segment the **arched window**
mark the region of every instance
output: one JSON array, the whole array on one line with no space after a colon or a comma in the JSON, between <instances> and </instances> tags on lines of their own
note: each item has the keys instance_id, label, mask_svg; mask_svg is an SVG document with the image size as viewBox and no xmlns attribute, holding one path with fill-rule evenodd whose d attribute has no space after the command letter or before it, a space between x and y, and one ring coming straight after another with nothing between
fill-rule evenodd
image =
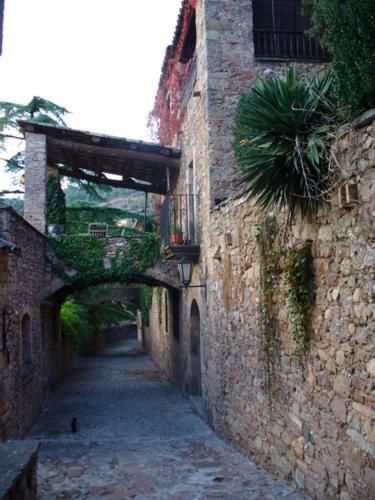
<instances>
[{"instance_id":1,"label":"arched window","mask_svg":"<svg viewBox=\"0 0 375 500\"><path fill-rule=\"evenodd\" d=\"M32 372L31 346L31 322L29 314L25 314L22 319L21 328L22 352L22 377L25 379L29 378Z\"/></svg>"}]
</instances>

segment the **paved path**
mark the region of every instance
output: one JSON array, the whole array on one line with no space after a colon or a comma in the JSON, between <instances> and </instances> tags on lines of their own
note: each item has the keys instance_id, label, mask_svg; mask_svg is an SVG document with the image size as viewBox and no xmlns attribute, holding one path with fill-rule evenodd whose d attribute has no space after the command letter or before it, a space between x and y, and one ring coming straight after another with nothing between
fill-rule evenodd
<instances>
[{"instance_id":1,"label":"paved path","mask_svg":"<svg viewBox=\"0 0 375 500\"><path fill-rule=\"evenodd\" d=\"M164 500L227 499L303 499L293 488L277 480L227 445L193 412L188 400L184 399L178 390L165 379L148 357L133 350L131 341L116 344L94 357L81 360L79 365L59 388L29 434L29 438L42 440L38 475L40 499L155 499ZM75 434L69 429L72 417L78 417L79 432Z\"/></svg>"}]
</instances>

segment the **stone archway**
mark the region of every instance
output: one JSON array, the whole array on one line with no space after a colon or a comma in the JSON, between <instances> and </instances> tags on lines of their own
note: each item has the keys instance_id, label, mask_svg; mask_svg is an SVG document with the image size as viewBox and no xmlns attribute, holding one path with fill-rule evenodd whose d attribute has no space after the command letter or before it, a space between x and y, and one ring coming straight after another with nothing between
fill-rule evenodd
<instances>
[{"instance_id":1,"label":"stone archway","mask_svg":"<svg viewBox=\"0 0 375 500\"><path fill-rule=\"evenodd\" d=\"M190 353L191 357L191 385L190 390L192 395L197 396L202 396L201 365L201 335L200 312L197 302L193 299L190 312L190 329L191 351Z\"/></svg>"}]
</instances>

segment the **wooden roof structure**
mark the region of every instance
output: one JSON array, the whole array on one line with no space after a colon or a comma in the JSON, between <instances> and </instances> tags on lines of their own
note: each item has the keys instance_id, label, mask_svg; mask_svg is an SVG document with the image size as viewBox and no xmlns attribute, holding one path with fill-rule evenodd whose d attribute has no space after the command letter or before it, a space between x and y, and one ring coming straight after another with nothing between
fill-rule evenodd
<instances>
[{"instance_id":1,"label":"wooden roof structure","mask_svg":"<svg viewBox=\"0 0 375 500\"><path fill-rule=\"evenodd\" d=\"M45 135L47 139L47 164L58 169L61 175L115 187L132 189L150 193L167 194L169 190L169 184L178 176L181 152L179 149L168 147L158 144L94 133L32 121L19 120L19 124L23 133L28 132Z\"/></svg>"}]
</instances>

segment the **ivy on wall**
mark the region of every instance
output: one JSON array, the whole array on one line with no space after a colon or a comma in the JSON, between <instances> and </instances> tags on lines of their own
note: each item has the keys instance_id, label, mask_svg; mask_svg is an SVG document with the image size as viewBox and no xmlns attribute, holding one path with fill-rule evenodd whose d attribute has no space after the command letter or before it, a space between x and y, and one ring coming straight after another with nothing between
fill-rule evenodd
<instances>
[{"instance_id":1,"label":"ivy on wall","mask_svg":"<svg viewBox=\"0 0 375 500\"><path fill-rule=\"evenodd\" d=\"M181 56L188 31L192 13L197 5L197 0L185 0L182 7L178 38L174 47L168 47L161 80L159 86L155 100L154 107L149 116L149 127L154 138L163 144L172 144L180 125L181 116L180 99L181 91L189 73L190 67L192 60L188 63L181 63Z\"/></svg>"},{"instance_id":2,"label":"ivy on wall","mask_svg":"<svg viewBox=\"0 0 375 500\"><path fill-rule=\"evenodd\" d=\"M309 341L310 325L310 316L309 311L312 304L313 292L312 258L311 251L311 246L308 242L295 245L285 253L285 265L283 271L283 275L288 285L288 302L292 323L293 337L296 347L296 353L301 354L306 350Z\"/></svg>"},{"instance_id":3,"label":"ivy on wall","mask_svg":"<svg viewBox=\"0 0 375 500\"><path fill-rule=\"evenodd\" d=\"M264 337L266 351L269 371L272 371L274 357L276 353L277 333L277 302L278 280L280 273L279 263L280 253L276 248L277 225L275 218L267 217L263 223L258 225L257 241L260 257L260 283L261 287L260 316L261 329Z\"/></svg>"},{"instance_id":4,"label":"ivy on wall","mask_svg":"<svg viewBox=\"0 0 375 500\"><path fill-rule=\"evenodd\" d=\"M260 322L265 344L269 374L272 370L279 340L278 333L278 316L281 285L279 278L283 278L286 287L288 307L290 314L290 321L295 347L295 354L300 355L304 353L308 347L310 330L310 311L313 304L313 280L311 246L309 243L298 243L288 248L281 247L277 220L273 217L267 217L262 224L258 225L257 241L260 258L260 285L261 289L260 310Z\"/></svg>"},{"instance_id":5,"label":"ivy on wall","mask_svg":"<svg viewBox=\"0 0 375 500\"><path fill-rule=\"evenodd\" d=\"M128 240L128 246L126 250L119 250L116 256L110 260L109 265L105 267L105 250L109 239L101 239L88 235L72 235L49 238L50 243L57 257L63 260L66 265L78 272L72 276L61 270L56 269L68 285L73 285L77 288L83 288L103 282L132 282L159 258L160 250L160 243L156 234L147 234L141 238Z\"/></svg>"},{"instance_id":6,"label":"ivy on wall","mask_svg":"<svg viewBox=\"0 0 375 500\"><path fill-rule=\"evenodd\" d=\"M150 287L146 285L141 285L140 290L140 308L142 315L143 326L149 326L150 322L150 311L152 304L152 299L153 291L152 287Z\"/></svg>"},{"instance_id":7,"label":"ivy on wall","mask_svg":"<svg viewBox=\"0 0 375 500\"><path fill-rule=\"evenodd\" d=\"M61 179L59 175L48 175L46 183L46 193L47 215L47 224L65 225L66 221L66 212L65 195L62 189L61 184Z\"/></svg>"}]
</instances>

